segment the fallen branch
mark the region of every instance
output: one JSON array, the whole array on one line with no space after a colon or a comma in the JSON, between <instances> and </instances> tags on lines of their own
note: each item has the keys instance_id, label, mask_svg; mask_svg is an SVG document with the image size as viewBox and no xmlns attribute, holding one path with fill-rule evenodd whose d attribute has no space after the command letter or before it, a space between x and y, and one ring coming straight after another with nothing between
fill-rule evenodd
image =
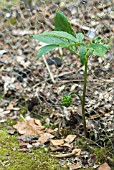
<instances>
[{"instance_id":1,"label":"fallen branch","mask_svg":"<svg viewBox=\"0 0 114 170\"><path fill-rule=\"evenodd\" d=\"M74 156L79 155L80 155L81 151L81 149L72 149L74 150L70 153L65 154L51 155L52 156L53 156L57 158L65 158Z\"/></svg>"},{"instance_id":2,"label":"fallen branch","mask_svg":"<svg viewBox=\"0 0 114 170\"><path fill-rule=\"evenodd\" d=\"M74 73L75 73L75 71L71 71L69 72L65 72L58 75L54 75L54 77L51 72L49 73L51 73L50 78L47 79L34 85L33 88L34 88L41 84L50 80L51 79L52 80L53 78L54 82L55 82L54 78L57 78L67 75ZM88 80L88 82L92 82L100 84L101 83L114 83L114 80L112 79L110 80L106 79L108 80L104 79L91 79L93 80ZM71 80L64 80L56 81L56 83L61 83L59 82L63 83L76 82L83 82L83 79L75 79ZM77 74L79 72L78 70ZM50 71L50 69L48 70ZM49 69L49 66L48 67Z\"/></svg>"}]
</instances>

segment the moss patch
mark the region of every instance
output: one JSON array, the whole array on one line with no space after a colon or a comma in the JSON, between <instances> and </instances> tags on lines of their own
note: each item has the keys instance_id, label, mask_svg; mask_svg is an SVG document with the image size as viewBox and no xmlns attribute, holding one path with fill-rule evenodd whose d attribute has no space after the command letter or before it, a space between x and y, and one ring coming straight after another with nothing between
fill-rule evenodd
<instances>
[{"instance_id":1,"label":"moss patch","mask_svg":"<svg viewBox=\"0 0 114 170\"><path fill-rule=\"evenodd\" d=\"M67 170L67 168L65 167L61 167L59 164L57 159L51 157L49 153L47 152L42 148L40 148L36 150L31 150L31 152L23 153L25 152L19 152L18 149L19 147L18 142L16 136L17 135L12 135L12 136L8 134L7 135L7 131L4 127L1 131L0 129L0 170L6 170L4 169L11 170L28 170L26 169L33 170Z\"/></svg>"},{"instance_id":2,"label":"moss patch","mask_svg":"<svg viewBox=\"0 0 114 170\"><path fill-rule=\"evenodd\" d=\"M23 116L24 115L27 113L27 109L26 106L21 106L20 108L20 112Z\"/></svg>"},{"instance_id":3,"label":"moss patch","mask_svg":"<svg viewBox=\"0 0 114 170\"><path fill-rule=\"evenodd\" d=\"M11 120L9 118L6 122L6 123L8 126L12 126L16 124L16 121L15 120Z\"/></svg>"},{"instance_id":4,"label":"moss patch","mask_svg":"<svg viewBox=\"0 0 114 170\"><path fill-rule=\"evenodd\" d=\"M102 163L106 161L107 163L107 158L109 154L109 149L105 147L101 148L96 148L94 152L94 153L97 157L100 163L101 162Z\"/></svg>"}]
</instances>

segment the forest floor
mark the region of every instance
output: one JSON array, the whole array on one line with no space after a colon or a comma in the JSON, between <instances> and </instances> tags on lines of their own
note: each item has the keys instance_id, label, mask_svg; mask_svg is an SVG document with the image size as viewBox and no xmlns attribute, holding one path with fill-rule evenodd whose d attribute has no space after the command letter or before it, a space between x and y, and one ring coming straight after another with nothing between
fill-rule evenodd
<instances>
[{"instance_id":1,"label":"forest floor","mask_svg":"<svg viewBox=\"0 0 114 170\"><path fill-rule=\"evenodd\" d=\"M26 170L68 170L82 169L94 170L106 170L114 169L114 138L113 134L114 128L114 100L113 96L114 82L114 51L113 46L102 59L97 57L91 57L88 64L88 76L86 100L86 117L88 133L88 138L84 137L81 108L80 101L76 95L72 93L72 103L70 107L66 108L61 104L61 99L64 94L69 94L75 91L82 95L83 83L83 68L80 63L79 58L66 50L60 49L51 52L45 56L56 83L54 85L42 58L36 61L37 52L43 44L31 39L30 35L40 33L44 31L54 29L54 16L57 9L60 9L69 19L75 32L82 32L85 36L85 42L92 36L102 36L107 42L112 44L114 40L113 36L114 30L113 22L114 18L112 7L112 1L105 2L101 4L96 0L84 2L78 1L69 1L62 3L58 1L38 1L38 3L27 6L23 4L15 4L15 1L10 1L0 6L0 62L0 149L0 170Z\"/></svg>"}]
</instances>

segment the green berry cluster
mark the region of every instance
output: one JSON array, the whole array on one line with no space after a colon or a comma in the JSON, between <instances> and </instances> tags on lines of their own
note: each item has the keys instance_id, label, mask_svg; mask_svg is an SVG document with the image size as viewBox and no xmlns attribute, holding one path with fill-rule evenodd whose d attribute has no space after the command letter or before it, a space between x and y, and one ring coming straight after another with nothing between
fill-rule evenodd
<instances>
[{"instance_id":1,"label":"green berry cluster","mask_svg":"<svg viewBox=\"0 0 114 170\"><path fill-rule=\"evenodd\" d=\"M68 95L64 95L62 98L61 102L63 106L68 107L70 106L72 101L72 97Z\"/></svg>"}]
</instances>

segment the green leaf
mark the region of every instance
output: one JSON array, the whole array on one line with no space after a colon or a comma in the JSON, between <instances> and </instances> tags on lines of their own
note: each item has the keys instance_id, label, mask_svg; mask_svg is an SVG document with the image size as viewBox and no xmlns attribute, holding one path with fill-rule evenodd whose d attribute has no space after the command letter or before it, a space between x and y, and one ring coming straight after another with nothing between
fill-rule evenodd
<instances>
[{"instance_id":1,"label":"green leaf","mask_svg":"<svg viewBox=\"0 0 114 170\"><path fill-rule=\"evenodd\" d=\"M39 35L46 36L51 36L59 38L62 38L67 40L72 41L76 43L78 42L76 38L70 34L66 32L62 31L52 31L48 32L45 32L42 34Z\"/></svg>"},{"instance_id":2,"label":"green leaf","mask_svg":"<svg viewBox=\"0 0 114 170\"><path fill-rule=\"evenodd\" d=\"M70 46L71 44L70 42L66 41L67 42L63 41L65 42L60 43L58 46L62 48L66 48ZM76 45L74 44L72 42L72 45Z\"/></svg>"},{"instance_id":3,"label":"green leaf","mask_svg":"<svg viewBox=\"0 0 114 170\"><path fill-rule=\"evenodd\" d=\"M72 46L69 47L69 50L73 51L71 52L76 52L77 51L77 47L72 45Z\"/></svg>"},{"instance_id":4,"label":"green leaf","mask_svg":"<svg viewBox=\"0 0 114 170\"><path fill-rule=\"evenodd\" d=\"M93 51L93 54L98 56L103 57L106 52L107 52L110 47L110 45L100 44L96 44L92 43L89 47L91 49L92 47Z\"/></svg>"},{"instance_id":5,"label":"green leaf","mask_svg":"<svg viewBox=\"0 0 114 170\"><path fill-rule=\"evenodd\" d=\"M91 48L87 51L87 56L90 57L88 56L92 55L94 50Z\"/></svg>"},{"instance_id":6,"label":"green leaf","mask_svg":"<svg viewBox=\"0 0 114 170\"><path fill-rule=\"evenodd\" d=\"M54 45L47 45L41 48L40 49L38 53L37 59L38 59L44 54L50 51L51 50L55 49L55 48L59 46L52 44Z\"/></svg>"},{"instance_id":7,"label":"green leaf","mask_svg":"<svg viewBox=\"0 0 114 170\"><path fill-rule=\"evenodd\" d=\"M101 43L103 41L101 37L99 36L97 37L95 37L92 41L92 43Z\"/></svg>"},{"instance_id":8,"label":"green leaf","mask_svg":"<svg viewBox=\"0 0 114 170\"><path fill-rule=\"evenodd\" d=\"M81 44L79 54L80 56L80 60L83 65L85 65L86 61L87 63L86 52L86 48L83 44L82 46Z\"/></svg>"},{"instance_id":9,"label":"green leaf","mask_svg":"<svg viewBox=\"0 0 114 170\"><path fill-rule=\"evenodd\" d=\"M84 35L82 33L78 33L77 35L76 33L76 37L78 40L78 42L82 42L83 38L84 40Z\"/></svg>"},{"instance_id":10,"label":"green leaf","mask_svg":"<svg viewBox=\"0 0 114 170\"><path fill-rule=\"evenodd\" d=\"M53 36L52 36L48 35L50 36L42 34L38 34L36 35L32 35L33 38L38 40L44 43L49 44L58 44L63 43L67 41L68 43L68 40L64 40L60 38Z\"/></svg>"},{"instance_id":11,"label":"green leaf","mask_svg":"<svg viewBox=\"0 0 114 170\"><path fill-rule=\"evenodd\" d=\"M74 36L75 36L74 30L72 28L70 23L67 18L62 12L58 11L57 11L54 19L55 31L63 31L68 33Z\"/></svg>"},{"instance_id":12,"label":"green leaf","mask_svg":"<svg viewBox=\"0 0 114 170\"><path fill-rule=\"evenodd\" d=\"M38 59L44 54L51 50L52 50L57 47L66 48L68 48L70 44L67 40L65 43L65 40L64 42L57 44L53 44L47 45L41 48L40 49L38 53L38 55L37 59Z\"/></svg>"},{"instance_id":13,"label":"green leaf","mask_svg":"<svg viewBox=\"0 0 114 170\"><path fill-rule=\"evenodd\" d=\"M69 43L71 42L72 43L77 43L77 39L73 36L72 35L67 33L68 32L58 31L52 31L50 32L45 32L41 34L33 35L32 34L32 38L36 39L47 44L57 44L70 42Z\"/></svg>"}]
</instances>

